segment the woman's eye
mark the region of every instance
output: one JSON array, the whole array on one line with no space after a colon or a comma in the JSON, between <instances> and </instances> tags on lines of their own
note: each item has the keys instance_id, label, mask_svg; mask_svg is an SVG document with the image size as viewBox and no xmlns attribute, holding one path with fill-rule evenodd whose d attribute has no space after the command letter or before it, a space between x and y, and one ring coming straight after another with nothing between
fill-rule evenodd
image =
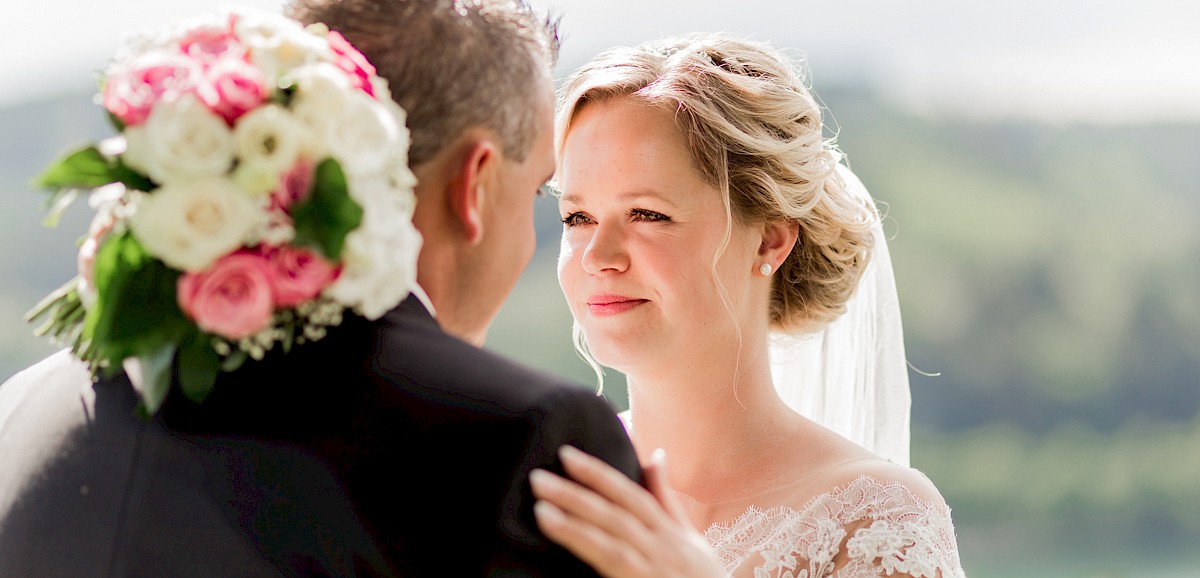
<instances>
[{"instance_id":1,"label":"woman's eye","mask_svg":"<svg viewBox=\"0 0 1200 578\"><path fill-rule=\"evenodd\" d=\"M672 220L669 216L654 211L643 209L631 209L628 215L635 221L653 221L668 222Z\"/></svg>"},{"instance_id":2,"label":"woman's eye","mask_svg":"<svg viewBox=\"0 0 1200 578\"><path fill-rule=\"evenodd\" d=\"M584 214L580 212L575 212L564 216L561 220L567 227L571 227L593 223L592 220Z\"/></svg>"}]
</instances>

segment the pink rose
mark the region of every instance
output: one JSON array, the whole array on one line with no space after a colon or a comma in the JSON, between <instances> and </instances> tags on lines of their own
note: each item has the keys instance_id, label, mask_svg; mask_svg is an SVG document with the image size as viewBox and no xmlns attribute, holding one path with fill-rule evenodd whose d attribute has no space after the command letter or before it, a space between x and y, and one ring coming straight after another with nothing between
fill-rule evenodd
<instances>
[{"instance_id":1,"label":"pink rose","mask_svg":"<svg viewBox=\"0 0 1200 578\"><path fill-rule=\"evenodd\" d=\"M312 163L301 158L292 168L281 174L277 188L272 193L272 199L275 206L286 211L294 204L306 200L311 191L314 167Z\"/></svg>"},{"instance_id":2,"label":"pink rose","mask_svg":"<svg viewBox=\"0 0 1200 578\"><path fill-rule=\"evenodd\" d=\"M216 98L214 102L208 103L211 110L224 118L231 127L239 117L262 104L268 98L269 92L262 74L258 68L243 60L236 58L225 58L211 65L205 72L206 79L215 92Z\"/></svg>"},{"instance_id":3,"label":"pink rose","mask_svg":"<svg viewBox=\"0 0 1200 578\"><path fill-rule=\"evenodd\" d=\"M195 92L205 103L211 103L215 96L205 83L202 69L197 62L181 54L162 52L154 52L140 57L118 72L108 77L102 93L103 106L128 126L137 126L144 122L158 101L175 99L184 94Z\"/></svg>"},{"instance_id":4,"label":"pink rose","mask_svg":"<svg viewBox=\"0 0 1200 578\"><path fill-rule=\"evenodd\" d=\"M370 96L374 97L374 89L370 82L370 78L376 73L375 67L367 60L365 56L349 43L339 32L330 30L327 36L331 48L335 54L335 64L350 76L355 86Z\"/></svg>"},{"instance_id":5,"label":"pink rose","mask_svg":"<svg viewBox=\"0 0 1200 578\"><path fill-rule=\"evenodd\" d=\"M322 290L336 280L340 269L317 254L307 250L285 245L265 250L265 254L273 269L274 298L279 307L291 307L312 299L318 296Z\"/></svg>"},{"instance_id":6,"label":"pink rose","mask_svg":"<svg viewBox=\"0 0 1200 578\"><path fill-rule=\"evenodd\" d=\"M226 27L208 26L190 31L180 43L180 49L186 55L205 65L209 65L224 59L245 59L247 50L234 33L231 21Z\"/></svg>"},{"instance_id":7,"label":"pink rose","mask_svg":"<svg viewBox=\"0 0 1200 578\"><path fill-rule=\"evenodd\" d=\"M182 310L195 321L201 329L228 339L240 339L254 334L269 326L274 308L271 283L272 266L261 254L239 251L220 258L208 270L198 273L185 273L177 284L177 298Z\"/></svg>"}]
</instances>

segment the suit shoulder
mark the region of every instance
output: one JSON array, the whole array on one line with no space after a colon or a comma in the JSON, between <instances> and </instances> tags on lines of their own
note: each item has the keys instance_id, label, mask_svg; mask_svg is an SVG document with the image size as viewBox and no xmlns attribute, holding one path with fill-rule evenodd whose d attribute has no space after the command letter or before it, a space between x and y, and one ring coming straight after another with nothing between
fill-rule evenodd
<instances>
[{"instance_id":1,"label":"suit shoulder","mask_svg":"<svg viewBox=\"0 0 1200 578\"><path fill-rule=\"evenodd\" d=\"M0 455L4 456L4 467L0 468L0 575L20 575L73 574L55 565L65 563L65 550L55 544L81 544L72 554L84 558L109 555L113 527L118 519L136 433L132 408L111 407L108 388L99 397L86 367L64 350L21 372L0 387Z\"/></svg>"},{"instance_id":2,"label":"suit shoulder","mask_svg":"<svg viewBox=\"0 0 1200 578\"><path fill-rule=\"evenodd\" d=\"M83 363L72 357L68 351L64 350L50 356L18 373L0 386L0 446L14 442L13 436L37 435L42 445L50 442L43 437L54 430L64 430L86 422L92 403L92 384L90 374Z\"/></svg>"},{"instance_id":3,"label":"suit shoulder","mask_svg":"<svg viewBox=\"0 0 1200 578\"><path fill-rule=\"evenodd\" d=\"M548 406L560 407L599 403L604 406L603 400L581 401L596 395L583 386L465 342L434 327L399 324L388 328L376 343L377 350L372 360L374 372L392 381L431 395L465 396L476 400L492 402L515 412L523 412L533 408Z\"/></svg>"},{"instance_id":4,"label":"suit shoulder","mask_svg":"<svg viewBox=\"0 0 1200 578\"><path fill-rule=\"evenodd\" d=\"M85 365L70 354L69 350L63 349L44 358L38 362L18 372L0 386L0 394L17 390L27 390L32 387L39 387L46 384L48 380L54 379L55 383L62 382L64 377L72 380L86 379L90 377Z\"/></svg>"}]
</instances>

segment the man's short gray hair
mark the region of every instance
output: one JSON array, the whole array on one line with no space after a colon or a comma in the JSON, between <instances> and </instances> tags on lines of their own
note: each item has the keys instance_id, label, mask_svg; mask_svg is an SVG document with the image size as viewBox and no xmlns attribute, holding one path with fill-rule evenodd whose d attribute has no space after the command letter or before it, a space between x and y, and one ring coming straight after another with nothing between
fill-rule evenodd
<instances>
[{"instance_id":1,"label":"man's short gray hair","mask_svg":"<svg viewBox=\"0 0 1200 578\"><path fill-rule=\"evenodd\" d=\"M290 0L286 14L306 24L321 22L338 32L363 53L388 82L394 99L407 111L412 140L408 162L415 167L429 160L470 128L482 126L498 133L506 156L523 162L539 128L537 90L545 90L559 49L557 20L536 14L524 0Z\"/></svg>"}]
</instances>

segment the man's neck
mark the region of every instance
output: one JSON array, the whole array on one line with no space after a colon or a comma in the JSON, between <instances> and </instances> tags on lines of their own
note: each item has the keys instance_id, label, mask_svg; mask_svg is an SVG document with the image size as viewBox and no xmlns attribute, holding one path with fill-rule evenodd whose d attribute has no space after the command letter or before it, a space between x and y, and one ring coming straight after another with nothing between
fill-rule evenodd
<instances>
[{"instance_id":1,"label":"man's neck","mask_svg":"<svg viewBox=\"0 0 1200 578\"><path fill-rule=\"evenodd\" d=\"M471 285L469 256L470 246L460 234L459 224L453 217L445 192L450 187L461 159L460 145L450 145L434 158L412 169L418 180L416 192L418 201L412 221L425 240L418 259L417 281L426 299L421 300L432 313L436 311L437 321L444 331L472 344L482 347L486 334L486 323L478 323L475 313L481 298Z\"/></svg>"},{"instance_id":2,"label":"man's neck","mask_svg":"<svg viewBox=\"0 0 1200 578\"><path fill-rule=\"evenodd\" d=\"M456 275L460 269L458 262L452 251L437 251L436 245L428 244L423 248L418 263L418 272L417 283L424 295L416 294L435 317L444 331L478 347L482 347L486 337L486 325L480 329L477 323L472 323L471 313L476 306L468 300L481 298L463 289L462 285Z\"/></svg>"}]
</instances>

